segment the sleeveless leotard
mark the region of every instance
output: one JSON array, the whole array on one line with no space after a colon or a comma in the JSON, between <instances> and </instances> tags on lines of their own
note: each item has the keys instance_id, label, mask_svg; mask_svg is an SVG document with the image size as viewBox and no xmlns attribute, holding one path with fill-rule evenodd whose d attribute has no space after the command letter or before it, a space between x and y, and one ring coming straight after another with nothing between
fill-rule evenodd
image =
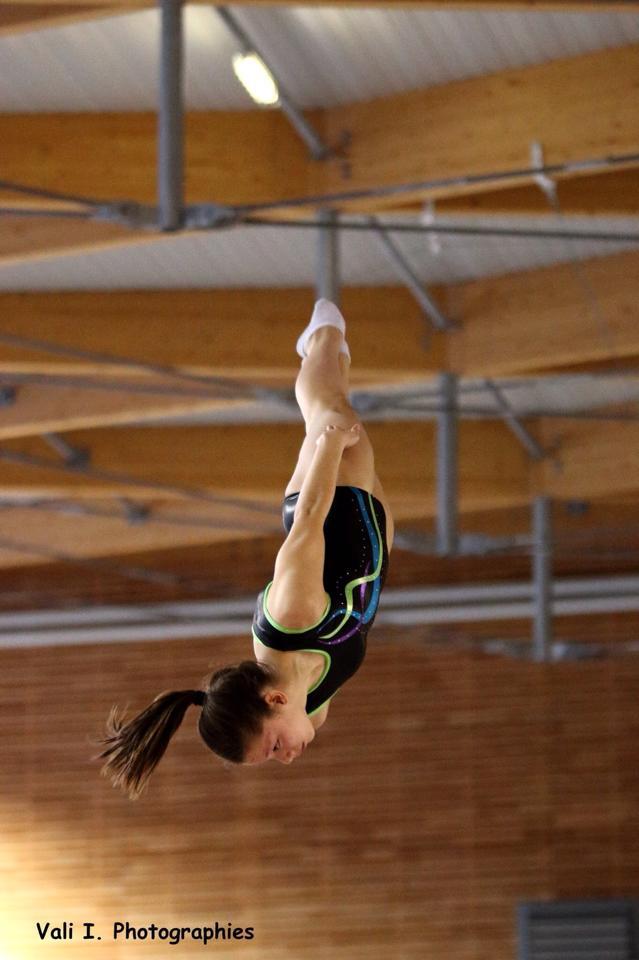
<instances>
[{"instance_id":1,"label":"sleeveless leotard","mask_svg":"<svg viewBox=\"0 0 639 960\"><path fill-rule=\"evenodd\" d=\"M281 651L304 651L320 653L325 657L324 671L316 684L307 692L306 711L309 716L321 709L335 693L359 668L365 657L367 635L374 620L388 568L388 551L386 541L386 515L382 503L369 492L354 486L337 486L332 504L324 523L325 555L323 582L327 597L325 610L317 622L304 629L289 629L277 623L266 608L272 579L258 596L252 626L254 638L266 646ZM283 523L287 534L293 525L295 507L300 493L294 493L284 499L282 509Z\"/></svg>"}]
</instances>

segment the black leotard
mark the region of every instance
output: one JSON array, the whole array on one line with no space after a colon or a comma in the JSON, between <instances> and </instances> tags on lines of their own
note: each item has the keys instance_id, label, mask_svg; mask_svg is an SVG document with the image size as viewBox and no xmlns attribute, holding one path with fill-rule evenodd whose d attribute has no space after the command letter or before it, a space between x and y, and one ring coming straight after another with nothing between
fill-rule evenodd
<instances>
[{"instance_id":1,"label":"black leotard","mask_svg":"<svg viewBox=\"0 0 639 960\"><path fill-rule=\"evenodd\" d=\"M315 624L301 630L284 628L271 617L266 608L271 581L258 596L253 622L253 637L265 645L280 651L304 651L322 653L325 658L325 668L321 677L308 692L306 710L308 715L315 713L330 700L340 686L357 671L363 661L366 650L366 637L375 617L388 566L388 551L386 541L386 515L382 503L365 490L354 486L337 486L331 507L324 523L325 555L323 582L328 597L324 614ZM282 510L284 528L288 534L293 523L293 514L300 493L294 493L284 499Z\"/></svg>"}]
</instances>

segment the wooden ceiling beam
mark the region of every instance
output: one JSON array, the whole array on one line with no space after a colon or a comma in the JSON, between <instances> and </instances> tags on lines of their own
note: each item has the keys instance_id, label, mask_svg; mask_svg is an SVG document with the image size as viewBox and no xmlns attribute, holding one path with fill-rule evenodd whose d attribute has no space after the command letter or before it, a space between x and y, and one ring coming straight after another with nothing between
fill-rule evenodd
<instances>
[{"instance_id":1,"label":"wooden ceiling beam","mask_svg":"<svg viewBox=\"0 0 639 960\"><path fill-rule=\"evenodd\" d=\"M630 169L557 181L557 194L560 208L563 214L571 216L639 216L639 170ZM435 215L474 216L488 216L501 215L550 217L548 228L554 229L554 214L549 205L547 198L537 186L524 185L515 187L459 197L441 199L435 203ZM398 208L398 213L420 213L423 208L423 201Z\"/></svg>"},{"instance_id":2,"label":"wooden ceiling beam","mask_svg":"<svg viewBox=\"0 0 639 960\"><path fill-rule=\"evenodd\" d=\"M347 167L325 165L317 170L318 186L327 193L344 189L356 190L530 168L532 142L542 144L545 164L566 164L599 157L639 153L639 131L632 92L639 81L638 47L628 46L501 72L430 88L332 108L322 115L325 143L338 143L345 133L350 136ZM495 182L418 190L403 196L403 201L490 192L496 189ZM574 170L561 175L562 181L591 172ZM500 182L500 189L523 183L522 179Z\"/></svg>"},{"instance_id":3,"label":"wooden ceiling beam","mask_svg":"<svg viewBox=\"0 0 639 960\"><path fill-rule=\"evenodd\" d=\"M225 508L202 503L182 502L178 504L154 499L152 503L139 495L131 502L149 504L151 511L145 522L128 523L123 505L114 499L91 500L83 504L41 504L37 507L19 506L2 508L2 533L0 537L0 569L42 564L52 553L63 554L81 559L100 558L166 550L177 550L204 544L230 544L262 537L275 536L282 530L276 500L272 498L272 514Z\"/></svg>"},{"instance_id":4,"label":"wooden ceiling beam","mask_svg":"<svg viewBox=\"0 0 639 960\"><path fill-rule=\"evenodd\" d=\"M127 380L122 381L122 388L118 390L106 390L100 387L102 377L95 386L21 384L16 389L15 401L3 407L0 422L0 441L13 438L150 421L166 417L189 416L223 410L227 411L246 404L240 401L164 395L157 393L127 391ZM148 389L151 384L151 377L146 380L130 380L130 386ZM153 385L169 389L176 386L175 381L153 379Z\"/></svg>"},{"instance_id":5,"label":"wooden ceiling beam","mask_svg":"<svg viewBox=\"0 0 639 960\"><path fill-rule=\"evenodd\" d=\"M159 490L130 482L117 483L114 479L89 477L56 469L60 457L37 437L3 443L1 449L48 459L47 466L28 466L0 460L0 493L4 496L86 497L121 496L152 496L181 501L188 499L184 487L224 496L254 499L268 503L279 503L294 467L304 434L300 417L300 424L219 425L180 427L149 427L80 431L64 435L70 446L89 449L93 469L125 473L142 481L169 485L171 490ZM527 456L502 423L462 423L460 431L460 503L464 510L487 509L521 505L529 500ZM391 501L399 499L413 515L432 516L435 509L435 424L424 422L393 423L367 423L376 454L377 469ZM196 500L206 504L206 497Z\"/></svg>"},{"instance_id":6,"label":"wooden ceiling beam","mask_svg":"<svg viewBox=\"0 0 639 960\"><path fill-rule=\"evenodd\" d=\"M116 291L112 292L0 293L0 313L3 317L2 334L150 364L175 366L190 374L224 377L267 385L291 386L300 364L294 345L312 310L315 292L307 288L269 289L243 289ZM342 305L349 322L349 344L358 361L353 367L353 382L402 382L440 370L445 360L444 335L430 332L430 325L407 290L401 287L348 287L342 291ZM123 378L141 376L139 370L3 343L0 336L0 372L117 376Z\"/></svg>"},{"instance_id":7,"label":"wooden ceiling beam","mask_svg":"<svg viewBox=\"0 0 639 960\"><path fill-rule=\"evenodd\" d=\"M545 448L555 450L556 465L546 460L534 465L531 474L534 489L553 497L562 498L566 497L593 498L636 496L639 490L639 422L586 422L567 419L541 419L536 424L536 436Z\"/></svg>"},{"instance_id":8,"label":"wooden ceiling beam","mask_svg":"<svg viewBox=\"0 0 639 960\"><path fill-rule=\"evenodd\" d=\"M578 266L562 264L527 272L469 282L450 287L441 301L445 312L459 320L460 328L448 336L448 366L465 376L495 376L530 373L600 362L614 368L617 361L639 356L639 333L636 278L639 270L639 252L629 252L604 258L582 261Z\"/></svg>"},{"instance_id":9,"label":"wooden ceiling beam","mask_svg":"<svg viewBox=\"0 0 639 960\"><path fill-rule=\"evenodd\" d=\"M612 155L639 154L639 130L633 105L639 74L638 46L630 46L561 60L307 114L330 146L350 140L342 155L322 165L310 160L300 139L280 112L191 112L186 117L185 195L187 203L255 204L281 199L363 190L529 168L531 142L541 142L547 164L565 164ZM112 201L128 199L155 205L156 119L154 113L112 114L0 115L0 138L3 144L3 179L52 191ZM45 222L19 217L8 225L0 251L0 262L111 243L128 233L122 228L97 223ZM403 204L496 193L494 181L415 190L410 193L338 204L345 210L393 209ZM593 177L592 172L573 169L561 174L559 181ZM499 183L514 203L512 189L531 185L510 179ZM610 171L600 171L607 195L616 188ZM13 205L30 202L4 193ZM146 233L146 243L163 239ZM627 181L621 178L619 195Z\"/></svg>"},{"instance_id":10,"label":"wooden ceiling beam","mask_svg":"<svg viewBox=\"0 0 639 960\"><path fill-rule=\"evenodd\" d=\"M3 144L2 180L63 194L108 201L131 200L144 204L157 203L156 181L157 117L153 112L0 114L0 134ZM187 203L214 202L235 204L269 201L282 195L294 196L308 192L310 163L304 146L282 113L275 111L247 110L243 111L191 111L185 116L185 198ZM18 205L20 197L7 191L0 195ZM37 201L46 208L47 200Z\"/></svg>"},{"instance_id":11,"label":"wooden ceiling beam","mask_svg":"<svg viewBox=\"0 0 639 960\"><path fill-rule=\"evenodd\" d=\"M78 5L72 0L68 4L23 2L15 3L10 0L0 3L0 37L20 33L68 25L72 23L96 20L130 11L150 7L148 0L129 0L126 10L121 7L90 4Z\"/></svg>"}]
</instances>

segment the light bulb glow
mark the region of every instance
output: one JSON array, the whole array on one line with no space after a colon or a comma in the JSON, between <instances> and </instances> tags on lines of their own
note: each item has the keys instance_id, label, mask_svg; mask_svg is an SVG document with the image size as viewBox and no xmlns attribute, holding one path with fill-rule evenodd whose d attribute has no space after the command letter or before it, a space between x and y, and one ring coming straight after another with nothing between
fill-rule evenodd
<instances>
[{"instance_id":1,"label":"light bulb glow","mask_svg":"<svg viewBox=\"0 0 639 960\"><path fill-rule=\"evenodd\" d=\"M236 53L232 59L233 68L237 77L254 101L259 104L266 105L273 105L279 102L279 91L272 75L260 57L254 53Z\"/></svg>"}]
</instances>

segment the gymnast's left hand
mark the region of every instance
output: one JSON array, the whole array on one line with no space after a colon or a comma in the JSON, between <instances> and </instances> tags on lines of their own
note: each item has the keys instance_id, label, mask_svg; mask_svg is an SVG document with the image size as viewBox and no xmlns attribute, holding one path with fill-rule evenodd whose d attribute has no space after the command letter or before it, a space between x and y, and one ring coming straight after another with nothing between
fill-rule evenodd
<instances>
[{"instance_id":1,"label":"gymnast's left hand","mask_svg":"<svg viewBox=\"0 0 639 960\"><path fill-rule=\"evenodd\" d=\"M349 429L343 428L335 424L329 424L325 426L324 430L317 439L316 445L324 442L324 438L328 438L332 436L338 436L342 441L344 449L353 446L359 441L361 432L361 425L357 422Z\"/></svg>"}]
</instances>

